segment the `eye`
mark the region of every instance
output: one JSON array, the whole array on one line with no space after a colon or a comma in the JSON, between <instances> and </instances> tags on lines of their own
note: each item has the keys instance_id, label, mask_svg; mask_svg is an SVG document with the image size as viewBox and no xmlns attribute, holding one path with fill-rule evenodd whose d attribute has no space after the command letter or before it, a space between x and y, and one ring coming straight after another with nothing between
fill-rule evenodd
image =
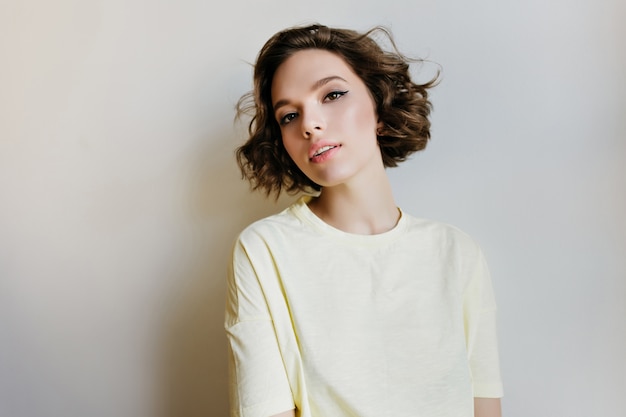
<instances>
[{"instance_id":1,"label":"eye","mask_svg":"<svg viewBox=\"0 0 626 417\"><path fill-rule=\"evenodd\" d=\"M279 123L282 127L283 126L291 122L297 115L297 113L287 113L287 114L280 118Z\"/></svg>"},{"instance_id":2,"label":"eye","mask_svg":"<svg viewBox=\"0 0 626 417\"><path fill-rule=\"evenodd\" d=\"M329 93L325 96L325 100L330 101L335 101L342 97L343 96L348 93L348 90L344 90L346 91L333 91Z\"/></svg>"}]
</instances>

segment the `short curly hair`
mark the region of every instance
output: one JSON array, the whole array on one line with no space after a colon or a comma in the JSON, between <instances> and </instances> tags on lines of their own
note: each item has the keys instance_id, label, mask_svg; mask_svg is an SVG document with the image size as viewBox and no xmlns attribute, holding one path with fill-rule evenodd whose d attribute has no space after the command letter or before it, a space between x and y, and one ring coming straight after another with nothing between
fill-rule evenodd
<instances>
[{"instance_id":1,"label":"short curly hair","mask_svg":"<svg viewBox=\"0 0 626 417\"><path fill-rule=\"evenodd\" d=\"M301 192L321 191L321 187L309 179L295 164L285 150L279 125L273 115L271 92L273 78L278 67L296 52L307 49L318 49L330 51L341 57L363 81L374 99L379 120L383 125L377 137L385 167L395 167L412 153L424 149L430 137L430 125L429 116L432 109L427 90L437 83L439 73L431 80L423 84L413 83L409 71L409 63L419 60L411 60L398 51L389 30L381 26L377 26L363 33L348 29L332 28L318 24L288 28L273 35L260 50L254 67L253 90L242 96L236 106L237 118L247 115L252 116L248 128L249 137L245 143L236 149L236 158L243 177L249 181L253 190L262 189L268 196L275 192L277 198L283 190L290 194ZM391 51L385 51L372 36L378 32L386 36L392 46Z\"/></svg>"}]
</instances>

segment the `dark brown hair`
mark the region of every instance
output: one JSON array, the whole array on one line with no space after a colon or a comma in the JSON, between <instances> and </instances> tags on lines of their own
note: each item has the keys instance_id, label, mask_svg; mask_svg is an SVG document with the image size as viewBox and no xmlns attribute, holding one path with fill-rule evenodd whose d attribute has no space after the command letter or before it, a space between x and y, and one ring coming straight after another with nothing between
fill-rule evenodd
<instances>
[{"instance_id":1,"label":"dark brown hair","mask_svg":"<svg viewBox=\"0 0 626 417\"><path fill-rule=\"evenodd\" d=\"M277 68L288 58L297 52L306 49L320 49L332 52L341 57L363 81L374 99L379 120L384 125L377 135L385 167L395 167L412 153L424 149L430 137L430 122L428 118L432 107L426 91L436 84L438 75L424 85L412 82L408 65L414 61L399 53L389 31L379 26L362 33L347 29L330 28L319 24L289 28L277 33L268 40L259 52L254 69L253 90L241 97L237 105L237 118L247 114L252 117L248 127L249 138L244 144L236 149L236 158L244 179L249 180L253 189L262 189L269 195L275 192L277 198L283 190L291 194L301 191L319 191L321 187L306 177L291 159L284 148L279 125L273 115L271 92L272 81ZM385 34L391 45L391 51L384 51L372 36L377 33Z\"/></svg>"}]
</instances>

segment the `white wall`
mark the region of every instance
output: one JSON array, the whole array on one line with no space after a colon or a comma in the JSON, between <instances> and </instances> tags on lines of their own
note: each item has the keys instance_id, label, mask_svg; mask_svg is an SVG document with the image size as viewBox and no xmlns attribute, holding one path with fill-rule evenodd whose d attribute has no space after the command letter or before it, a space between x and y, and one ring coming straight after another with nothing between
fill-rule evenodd
<instances>
[{"instance_id":1,"label":"white wall","mask_svg":"<svg viewBox=\"0 0 626 417\"><path fill-rule=\"evenodd\" d=\"M428 149L391 173L399 205L412 214L454 223L477 238L489 257L500 308L500 333L506 416L625 416L626 410L626 90L625 5L618 0L554 1L430 1L320 0L312 2L236 0L232 2L119 0L25 0L0 3L0 416L23 417L154 417L227 416L225 340L222 325L225 266L232 238L249 222L285 206L288 197L275 204L249 192L235 168L232 151L242 139L241 129L232 126L233 104L250 86L249 64L266 38L285 26L312 21L363 29L379 23L391 27L402 50L429 58L443 65L443 82L434 92L433 139Z\"/></svg>"}]
</instances>

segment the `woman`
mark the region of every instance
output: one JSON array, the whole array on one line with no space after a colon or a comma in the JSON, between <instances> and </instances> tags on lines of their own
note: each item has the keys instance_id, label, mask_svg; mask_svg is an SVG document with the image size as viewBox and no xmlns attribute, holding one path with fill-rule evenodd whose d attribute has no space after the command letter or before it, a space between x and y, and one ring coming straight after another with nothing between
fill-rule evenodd
<instances>
[{"instance_id":1,"label":"woman","mask_svg":"<svg viewBox=\"0 0 626 417\"><path fill-rule=\"evenodd\" d=\"M385 52L372 37L379 32L391 36L380 27L363 34L349 30L313 25L286 29L270 38L260 52L254 69L254 90L239 101L239 113L252 112L248 141L237 150L238 164L253 188L272 194L303 192L303 196L284 211L249 225L237 238L230 267L225 325L230 347L231 393L232 415L250 417L290 416L316 417L447 416L499 417L502 392L495 329L495 305L488 270L479 246L469 237L452 226L413 217L397 208L385 170L425 147L430 135L428 90L436 80L419 86L410 79L408 59L394 49Z\"/></svg>"}]
</instances>

